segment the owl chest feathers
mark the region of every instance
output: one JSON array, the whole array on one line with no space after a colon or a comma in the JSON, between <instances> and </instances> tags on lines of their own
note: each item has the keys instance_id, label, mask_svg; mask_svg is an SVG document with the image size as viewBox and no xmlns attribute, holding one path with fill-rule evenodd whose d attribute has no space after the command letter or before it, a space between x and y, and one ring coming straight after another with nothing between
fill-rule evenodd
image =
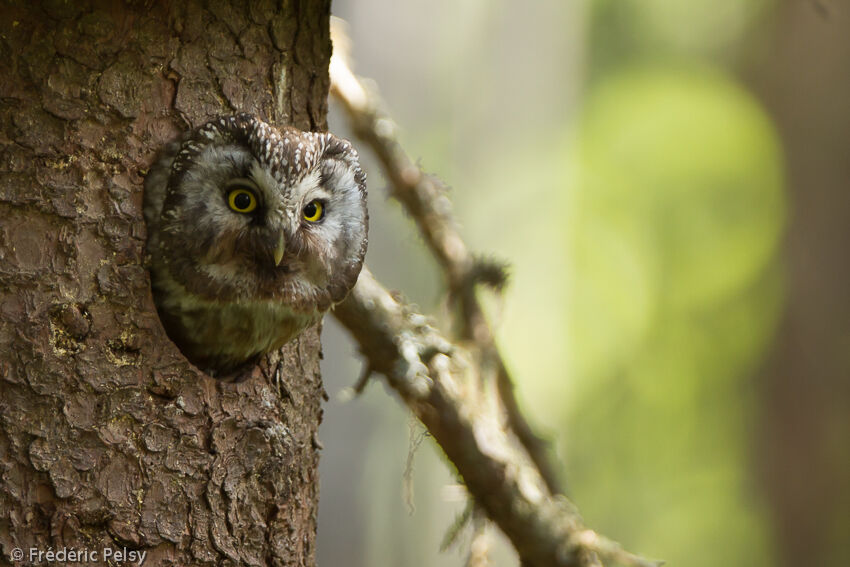
<instances>
[{"instance_id":1,"label":"owl chest feathers","mask_svg":"<svg viewBox=\"0 0 850 567\"><path fill-rule=\"evenodd\" d=\"M319 310L305 311L295 311L287 304L276 300L250 298L243 301L220 301L173 289L182 286L170 278L161 278L154 287L154 291L170 330L171 337L194 364L206 370L215 369L217 374L225 374L266 352L277 349L321 318L322 314Z\"/></svg>"}]
</instances>

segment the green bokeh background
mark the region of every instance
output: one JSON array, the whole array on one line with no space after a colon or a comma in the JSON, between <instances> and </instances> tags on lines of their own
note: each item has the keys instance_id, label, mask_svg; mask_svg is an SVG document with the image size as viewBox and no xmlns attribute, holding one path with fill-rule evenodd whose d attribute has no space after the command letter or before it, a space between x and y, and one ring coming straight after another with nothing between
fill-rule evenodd
<instances>
[{"instance_id":1,"label":"green bokeh background","mask_svg":"<svg viewBox=\"0 0 850 567\"><path fill-rule=\"evenodd\" d=\"M752 96L721 71L705 65L638 65L608 74L588 91L576 129L524 158L498 161L485 185L495 194L508 197L475 209L485 216L470 223L509 218L510 229L492 233L489 246L511 258L516 279L506 298L499 336L517 375L522 377L521 390L538 423L556 424L571 493L588 521L636 548L679 565L773 565L762 503L753 481L748 456L754 428L752 375L774 333L783 296L777 254L785 218L780 154L774 128ZM475 207L459 194L461 209Z\"/></svg>"},{"instance_id":2,"label":"green bokeh background","mask_svg":"<svg viewBox=\"0 0 850 567\"><path fill-rule=\"evenodd\" d=\"M632 549L675 565L765 567L777 564L776 533L754 463L759 410L755 380L777 332L785 299L781 246L788 221L784 157L776 126L739 71L766 50L765 30L776 7L770 0L608 0L525 3L444 0L406 3L337 0L333 10L348 21L358 73L375 79L401 129L401 139L408 152L448 182L462 230L472 248L511 262L511 285L503 296L486 300L528 417L555 442L569 491L589 525ZM322 431L324 445L319 564L432 566L463 564L464 549L439 554L439 541L462 505L449 487L456 482L435 449L426 445L416 456L413 517L401 494L410 434L406 415L374 384L363 398L347 405L332 399ZM368 262L381 279L440 317L441 278L407 219L381 196L386 183L367 155L372 224ZM357 378L358 368L351 344L332 323L327 324L325 378L332 396ZM508 545L494 532L494 565L516 565ZM344 119L332 112L331 128L345 133Z\"/></svg>"}]
</instances>

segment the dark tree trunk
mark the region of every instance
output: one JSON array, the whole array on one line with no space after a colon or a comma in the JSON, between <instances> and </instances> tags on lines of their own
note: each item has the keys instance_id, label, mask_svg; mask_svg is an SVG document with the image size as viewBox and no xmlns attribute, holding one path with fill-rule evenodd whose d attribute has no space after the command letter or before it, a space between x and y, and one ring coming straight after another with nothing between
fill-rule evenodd
<instances>
[{"instance_id":1,"label":"dark tree trunk","mask_svg":"<svg viewBox=\"0 0 850 567\"><path fill-rule=\"evenodd\" d=\"M143 177L158 148L184 130L217 115L246 110L275 123L324 130L330 49L328 24L329 1L237 2L127 2L39 1L4 2L0 8L0 522L1 565L20 547L29 563L29 548L95 550L127 548L147 551L145 565L314 565L318 487L316 431L321 417L318 330L314 329L262 362L249 380L238 384L218 383L195 370L168 340L156 315L143 262L145 228L141 211Z\"/></svg>"},{"instance_id":2,"label":"dark tree trunk","mask_svg":"<svg viewBox=\"0 0 850 567\"><path fill-rule=\"evenodd\" d=\"M787 261L787 305L783 324L764 381L764 416L762 472L775 515L781 565L834 567L850 565L850 449L850 275L850 63L850 13L843 2L786 0L778 6L772 45L751 75L778 124L786 151L789 193L792 214L785 250Z\"/></svg>"}]
</instances>

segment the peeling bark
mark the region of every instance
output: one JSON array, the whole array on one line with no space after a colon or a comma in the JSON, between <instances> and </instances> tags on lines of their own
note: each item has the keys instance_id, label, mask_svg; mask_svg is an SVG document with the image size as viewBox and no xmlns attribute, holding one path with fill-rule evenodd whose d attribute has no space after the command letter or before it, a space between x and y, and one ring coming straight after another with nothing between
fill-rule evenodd
<instances>
[{"instance_id":1,"label":"peeling bark","mask_svg":"<svg viewBox=\"0 0 850 567\"><path fill-rule=\"evenodd\" d=\"M246 110L274 123L324 130L330 49L327 1L241 2L220 0L207 2L118 3L73 1L6 2L0 9L0 551L5 563L14 548L145 549L147 565L314 565L318 481L316 432L321 416L320 344L317 328L262 361L249 379L239 384L220 384L193 368L168 339L156 315L143 258L145 229L142 213L142 180L158 149L181 132L219 114Z\"/></svg>"}]
</instances>

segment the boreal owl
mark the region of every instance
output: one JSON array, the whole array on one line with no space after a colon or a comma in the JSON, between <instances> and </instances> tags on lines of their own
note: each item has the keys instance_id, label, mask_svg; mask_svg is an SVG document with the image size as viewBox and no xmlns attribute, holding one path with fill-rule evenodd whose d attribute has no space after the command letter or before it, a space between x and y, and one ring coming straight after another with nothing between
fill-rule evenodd
<instances>
[{"instance_id":1,"label":"boreal owl","mask_svg":"<svg viewBox=\"0 0 850 567\"><path fill-rule=\"evenodd\" d=\"M345 298L359 276L367 246L366 178L360 167L356 150L346 141L327 133L304 132L291 127L277 128L247 114L217 118L185 134L181 139L167 146L146 176L144 213L148 230L148 253L154 299L166 331L190 361L203 370L217 376L233 375L264 353L280 347L321 318L330 307Z\"/></svg>"}]
</instances>

